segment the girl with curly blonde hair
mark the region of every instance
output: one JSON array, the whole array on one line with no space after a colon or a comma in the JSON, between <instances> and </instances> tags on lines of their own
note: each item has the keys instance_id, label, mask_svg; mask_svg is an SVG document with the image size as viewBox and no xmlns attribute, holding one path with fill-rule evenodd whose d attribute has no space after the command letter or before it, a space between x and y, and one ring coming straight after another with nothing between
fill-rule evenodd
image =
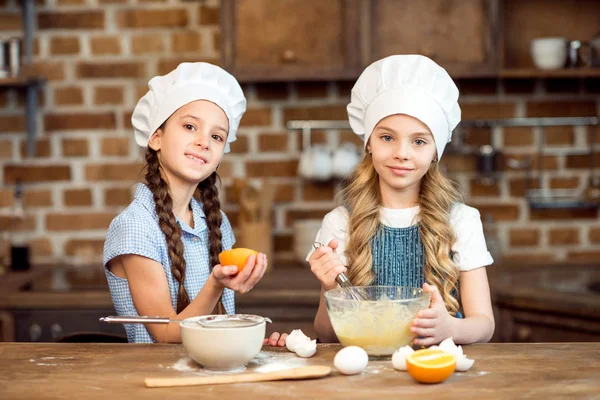
<instances>
[{"instance_id":1,"label":"girl with curly blonde hair","mask_svg":"<svg viewBox=\"0 0 600 400\"><path fill-rule=\"evenodd\" d=\"M489 341L495 330L486 267L494 262L487 250L479 212L461 202L461 197L455 185L440 172L439 160L454 128L461 121L457 87L445 70L427 57L416 55L395 55L375 62L362 73L352 90L348 111L350 124L354 132L363 138L365 153L340 195L343 204L325 216L316 241L326 245L310 252L307 258L312 271L322 284L322 295L315 321L315 328L321 341L328 342L337 340L328 317L323 292L337 287L336 276L345 271L353 285L394 285L420 287L431 294L430 308L420 311L410 326L416 337L414 345L429 346L451 336L457 344Z\"/></svg>"}]
</instances>

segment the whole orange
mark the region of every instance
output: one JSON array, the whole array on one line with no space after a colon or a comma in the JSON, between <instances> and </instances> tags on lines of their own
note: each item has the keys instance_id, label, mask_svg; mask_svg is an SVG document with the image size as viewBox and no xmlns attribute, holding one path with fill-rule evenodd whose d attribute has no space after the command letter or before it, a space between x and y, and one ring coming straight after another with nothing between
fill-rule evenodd
<instances>
[{"instance_id":1,"label":"whole orange","mask_svg":"<svg viewBox=\"0 0 600 400\"><path fill-rule=\"evenodd\" d=\"M456 360L455 356L442 350L436 349L422 349L408 355L406 359L407 370L412 377L419 382L424 383L441 383L452 375L456 366Z\"/></svg>"},{"instance_id":2,"label":"whole orange","mask_svg":"<svg viewBox=\"0 0 600 400\"><path fill-rule=\"evenodd\" d=\"M243 248L237 248L233 249L224 251L219 254L219 260L222 266L231 265L237 266L239 273L243 270L250 255L256 255L259 253L251 249Z\"/></svg>"}]
</instances>

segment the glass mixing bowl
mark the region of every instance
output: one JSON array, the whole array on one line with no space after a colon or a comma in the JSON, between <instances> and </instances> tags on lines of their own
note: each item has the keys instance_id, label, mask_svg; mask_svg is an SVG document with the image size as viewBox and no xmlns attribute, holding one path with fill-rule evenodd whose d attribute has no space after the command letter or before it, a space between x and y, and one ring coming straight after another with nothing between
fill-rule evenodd
<instances>
[{"instance_id":1,"label":"glass mixing bowl","mask_svg":"<svg viewBox=\"0 0 600 400\"><path fill-rule=\"evenodd\" d=\"M410 324L420 310L428 308L431 295L420 288L414 287L392 286L365 286L334 289L324 293L329 317L334 330L341 344L345 346L360 346L371 356L385 356L390 355L400 347L410 344L415 335L410 332ZM357 294L366 300L357 300Z\"/></svg>"}]
</instances>

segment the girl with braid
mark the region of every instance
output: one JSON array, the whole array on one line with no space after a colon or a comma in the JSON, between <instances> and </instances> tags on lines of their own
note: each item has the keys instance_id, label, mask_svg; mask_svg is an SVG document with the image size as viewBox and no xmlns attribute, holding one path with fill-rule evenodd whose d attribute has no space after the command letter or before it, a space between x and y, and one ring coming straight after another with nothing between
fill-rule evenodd
<instances>
[{"instance_id":1,"label":"girl with braid","mask_svg":"<svg viewBox=\"0 0 600 400\"><path fill-rule=\"evenodd\" d=\"M247 293L262 277L268 265L265 253L250 257L245 268L238 275L236 266L219 265L218 253L232 248L235 240L230 223L220 208L217 185L219 180L217 172L224 153L229 152L229 144L234 141L241 118L246 109L246 99L236 79L221 68L207 63L183 63L167 75L155 77L149 81L149 90L138 102L132 116L136 143L145 150L145 184L138 184L132 203L111 222L104 247L104 267L116 313L121 315L162 316L180 319L217 312L234 314L234 292ZM181 342L179 323L165 324L125 324L128 342Z\"/></svg>"},{"instance_id":2,"label":"girl with braid","mask_svg":"<svg viewBox=\"0 0 600 400\"><path fill-rule=\"evenodd\" d=\"M307 258L312 271L321 282L323 292L337 287L335 277L344 271L355 286L370 285L393 285L421 287L432 294L430 308L421 311L410 327L416 337L414 345L430 346L450 337L460 344L489 341L493 333L494 325L486 267L494 262L487 250L479 212L461 203L458 189L440 172L439 161L454 129L460 121L459 94L457 87L445 70L428 58L417 55L396 55L379 60L366 68L351 91L351 103L347 106L351 128L364 142L365 154L340 196L342 205L325 216L315 241L325 245L310 252ZM328 342L337 340L329 320L323 295L315 319L315 328L321 341Z\"/></svg>"}]
</instances>

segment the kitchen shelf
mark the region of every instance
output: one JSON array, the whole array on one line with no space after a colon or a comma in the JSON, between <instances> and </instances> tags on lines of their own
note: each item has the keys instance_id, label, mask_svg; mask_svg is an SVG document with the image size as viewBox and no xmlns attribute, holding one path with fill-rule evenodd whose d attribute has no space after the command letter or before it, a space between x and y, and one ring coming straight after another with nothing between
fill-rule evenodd
<instances>
[{"instance_id":1,"label":"kitchen shelf","mask_svg":"<svg viewBox=\"0 0 600 400\"><path fill-rule=\"evenodd\" d=\"M539 210L550 209L596 209L600 207L600 203L588 201L580 200L573 200L569 201L561 200L554 200L550 198L545 200L529 200L528 203L531 209Z\"/></svg>"},{"instance_id":2,"label":"kitchen shelf","mask_svg":"<svg viewBox=\"0 0 600 400\"><path fill-rule=\"evenodd\" d=\"M513 68L503 69L499 72L498 76L502 78L589 78L600 77L600 68L584 67L579 68L566 68L555 70L541 70L533 68Z\"/></svg>"},{"instance_id":3,"label":"kitchen shelf","mask_svg":"<svg viewBox=\"0 0 600 400\"><path fill-rule=\"evenodd\" d=\"M0 78L0 87L5 87L9 88L14 87L19 87L23 88L32 85L37 85L43 83L46 79L41 76L25 76L27 77L20 76L15 77Z\"/></svg>"},{"instance_id":4,"label":"kitchen shelf","mask_svg":"<svg viewBox=\"0 0 600 400\"><path fill-rule=\"evenodd\" d=\"M28 71L32 64L34 33L36 29L36 0L18 0L22 8L23 30L23 52L21 62L21 76L0 78L0 89L9 89L20 88L25 90L25 109L26 121L27 143L27 156L33 156L35 152L35 138L37 134L38 94L39 87L44 83L45 78L35 75L30 75L22 71Z\"/></svg>"}]
</instances>

